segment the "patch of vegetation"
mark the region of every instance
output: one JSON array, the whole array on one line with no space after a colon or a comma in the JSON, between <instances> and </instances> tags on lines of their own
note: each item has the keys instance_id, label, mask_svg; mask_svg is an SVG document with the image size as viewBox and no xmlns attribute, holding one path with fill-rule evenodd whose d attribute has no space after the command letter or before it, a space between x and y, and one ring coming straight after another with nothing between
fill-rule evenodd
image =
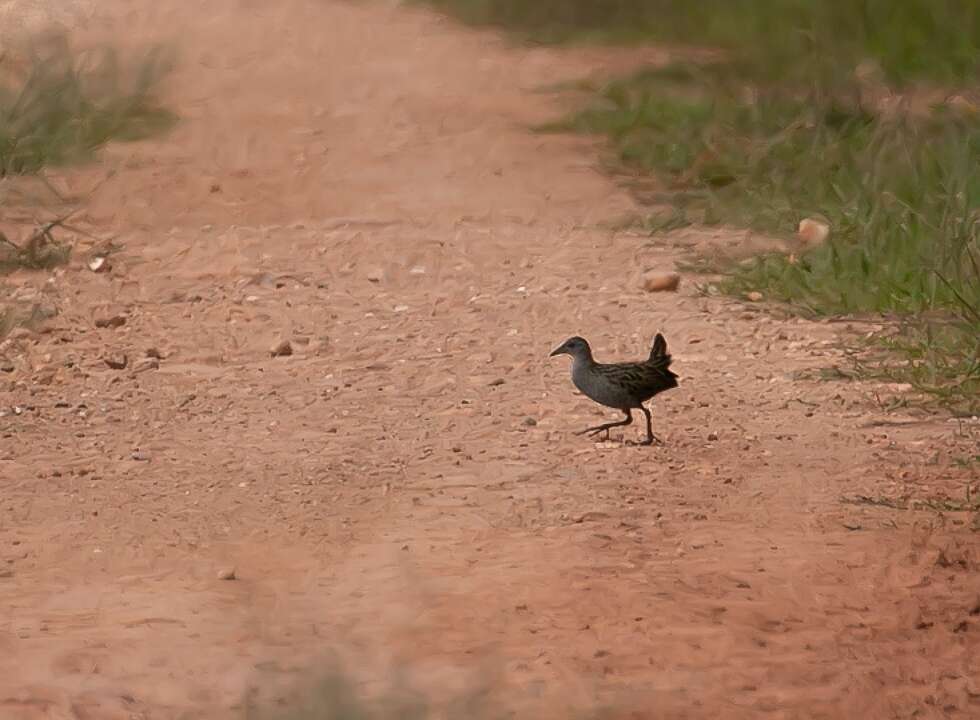
<instances>
[{"instance_id":1,"label":"patch of vegetation","mask_svg":"<svg viewBox=\"0 0 980 720\"><path fill-rule=\"evenodd\" d=\"M841 502L845 504L870 505L900 510L930 510L936 512L950 513L959 512L980 512L980 502L971 493L971 488L967 484L964 499L938 498L929 498L918 500L884 497L873 497L861 495L853 497L842 497Z\"/></svg>"},{"instance_id":2,"label":"patch of vegetation","mask_svg":"<svg viewBox=\"0 0 980 720\"><path fill-rule=\"evenodd\" d=\"M244 720L427 720L434 717L443 720L500 720L522 716L506 708L506 703L499 698L500 692L488 686L455 694L447 701L433 701L397 671L387 688L377 694L367 695L361 691L351 677L332 666L313 679L294 686L263 701L253 698L245 703ZM568 710L567 717L571 720L600 720L608 715L600 710Z\"/></svg>"},{"instance_id":3,"label":"patch of vegetation","mask_svg":"<svg viewBox=\"0 0 980 720\"><path fill-rule=\"evenodd\" d=\"M112 140L136 140L145 138L170 128L176 117L155 100L153 91L169 67L166 56L158 50L150 53L132 69L124 70L115 51L108 48L82 53L74 52L65 36L52 36L37 44L22 57L0 56L0 177L37 173L46 167L88 160L100 148Z\"/></svg>"},{"instance_id":4,"label":"patch of vegetation","mask_svg":"<svg viewBox=\"0 0 980 720\"><path fill-rule=\"evenodd\" d=\"M912 316L905 333L888 341L901 361L880 370L962 410L980 412L980 102L968 100L980 76L980 4L966 0L804 0L675 2L556 0L525 4L515 0L434 0L471 21L499 24L543 39L585 37L599 27L613 40L631 32L642 38L713 45L722 50L722 59L708 64L677 63L619 79L597 89L594 100L581 111L541 129L601 134L609 139L616 165L632 174L658 177L671 208L646 222L650 232L663 232L692 223L733 225L789 238L802 218L821 218L832 230L830 240L728 266L720 289L736 294L759 293L809 314L878 313ZM949 103L935 89L941 84L968 90Z\"/></svg>"},{"instance_id":5,"label":"patch of vegetation","mask_svg":"<svg viewBox=\"0 0 980 720\"><path fill-rule=\"evenodd\" d=\"M925 76L945 82L975 77L980 69L980 6L973 0L737 0L703 0L685 3L672 0L437 0L420 0L471 24L501 27L536 42L667 42L719 48L728 52L755 75L795 74L802 56L820 56L825 67L832 65L852 69L867 57L877 62L891 81L903 82Z\"/></svg>"},{"instance_id":6,"label":"patch of vegetation","mask_svg":"<svg viewBox=\"0 0 980 720\"><path fill-rule=\"evenodd\" d=\"M0 272L8 271L19 268L35 270L48 269L66 263L70 257L71 249L67 244L56 240L51 233L54 228L63 224L66 217L47 223L36 230L20 245L13 243L0 231Z\"/></svg>"},{"instance_id":7,"label":"patch of vegetation","mask_svg":"<svg viewBox=\"0 0 980 720\"><path fill-rule=\"evenodd\" d=\"M398 718L409 720L420 720L430 716L424 699L414 693L393 691L371 702L357 692L351 680L339 672L329 671L314 681L293 689L288 696L279 698L275 707L251 702L246 705L245 720L383 720Z\"/></svg>"}]
</instances>

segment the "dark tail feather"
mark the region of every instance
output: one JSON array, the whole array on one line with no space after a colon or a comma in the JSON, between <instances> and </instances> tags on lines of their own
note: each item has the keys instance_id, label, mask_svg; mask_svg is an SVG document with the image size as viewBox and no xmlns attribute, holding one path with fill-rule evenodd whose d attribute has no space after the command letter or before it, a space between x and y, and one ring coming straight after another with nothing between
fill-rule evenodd
<instances>
[{"instance_id":1,"label":"dark tail feather","mask_svg":"<svg viewBox=\"0 0 980 720\"><path fill-rule=\"evenodd\" d=\"M667 351L667 344L665 339L659 332L654 340L648 362L654 364L659 369L663 376L665 384L665 389L673 388L677 387L677 375L669 370L672 358Z\"/></svg>"},{"instance_id":2,"label":"dark tail feather","mask_svg":"<svg viewBox=\"0 0 980 720\"><path fill-rule=\"evenodd\" d=\"M658 333L655 338L652 347L649 358L650 362L666 356L668 364L669 364L670 357L667 352L667 344L665 339L662 334Z\"/></svg>"}]
</instances>

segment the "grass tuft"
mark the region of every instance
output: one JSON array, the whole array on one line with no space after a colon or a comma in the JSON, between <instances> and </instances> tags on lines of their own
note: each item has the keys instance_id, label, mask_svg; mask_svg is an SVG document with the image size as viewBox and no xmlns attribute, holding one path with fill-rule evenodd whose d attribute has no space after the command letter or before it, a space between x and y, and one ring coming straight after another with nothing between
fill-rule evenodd
<instances>
[{"instance_id":1,"label":"grass tuft","mask_svg":"<svg viewBox=\"0 0 980 720\"><path fill-rule=\"evenodd\" d=\"M169 129L175 121L175 116L156 102L152 92L170 67L167 56L158 50L151 52L131 71L124 72L117 53L109 47L81 54L73 50L66 37L55 34L36 44L22 57L0 56L0 177L38 173L44 168L89 160L99 148L112 140L139 140Z\"/></svg>"},{"instance_id":2,"label":"grass tuft","mask_svg":"<svg viewBox=\"0 0 980 720\"><path fill-rule=\"evenodd\" d=\"M170 61L160 49L150 52L133 67L123 66L116 52L110 48L78 53L71 47L65 35L44 36L19 55L0 54L0 182L8 182L15 176L40 174L47 168L90 160L98 150L111 141L130 141L143 139L167 130L176 122L175 115L158 104L153 95L157 85L170 68ZM22 269L41 270L67 263L72 248L52 237L52 229L64 223L62 218L37 228L25 241L15 243L0 232L0 272Z\"/></svg>"},{"instance_id":3,"label":"grass tuft","mask_svg":"<svg viewBox=\"0 0 980 720\"><path fill-rule=\"evenodd\" d=\"M63 224L67 216L39 226L21 245L13 243L0 231L0 273L17 269L40 270L49 269L67 263L71 253L70 245L56 240L52 234L53 229Z\"/></svg>"},{"instance_id":4,"label":"grass tuft","mask_svg":"<svg viewBox=\"0 0 980 720\"><path fill-rule=\"evenodd\" d=\"M470 24L502 27L527 40L547 43L590 42L631 43L667 42L720 48L734 56L742 67L756 76L783 77L799 74L801 55L820 60L806 64L813 77L834 78L834 67L851 70L866 58L875 61L890 82L905 83L924 77L943 82L956 82L980 74L980 5L972 0L735 0L706 0L685 3L672 0L421 0Z\"/></svg>"}]
</instances>

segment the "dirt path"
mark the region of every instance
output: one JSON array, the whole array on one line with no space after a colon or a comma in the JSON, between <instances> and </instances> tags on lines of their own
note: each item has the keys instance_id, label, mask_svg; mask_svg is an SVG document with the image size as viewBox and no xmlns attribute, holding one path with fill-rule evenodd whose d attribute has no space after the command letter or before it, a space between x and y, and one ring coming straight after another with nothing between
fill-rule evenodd
<instances>
[{"instance_id":1,"label":"dirt path","mask_svg":"<svg viewBox=\"0 0 980 720\"><path fill-rule=\"evenodd\" d=\"M885 413L869 402L871 386L803 380L798 374L838 362L837 325L778 320L732 301L702 296L688 280L677 294L645 295L635 281L643 268L671 269L697 234L673 244L601 229L600 223L632 209L629 198L596 170L594 152L583 139L533 135L525 127L559 110L543 86L640 61L638 54L518 49L419 11L366 2L217 0L188 10L112 0L84 16L80 36L172 41L181 53L169 93L185 121L164 141L111 148L105 165L116 170L81 220L125 245L109 275L93 275L78 262L62 274L13 276L8 282L49 297L62 309L50 333L13 339L2 350L16 368L0 379L0 719L238 718L249 687L266 698L335 649L368 681L387 666L408 667L439 698L486 677L524 717L564 717L603 702L637 718L964 718L980 716L980 556L969 516L845 504L841 496L961 496L976 472L956 461L976 449L977 425ZM547 351L571 333L587 336L603 359L642 355L658 329L667 335L682 385L654 403L656 429L668 442L657 448L591 443L571 434L602 414L571 390L564 359L548 361ZM104 166L62 179L73 190L94 185ZM106 353L127 353L133 366L116 372L101 361ZM285 337L295 354L272 359L268 349ZM151 347L164 356L157 367L135 365ZM120 329L97 328L96 319L125 315ZM237 580L216 579L233 566Z\"/></svg>"}]
</instances>

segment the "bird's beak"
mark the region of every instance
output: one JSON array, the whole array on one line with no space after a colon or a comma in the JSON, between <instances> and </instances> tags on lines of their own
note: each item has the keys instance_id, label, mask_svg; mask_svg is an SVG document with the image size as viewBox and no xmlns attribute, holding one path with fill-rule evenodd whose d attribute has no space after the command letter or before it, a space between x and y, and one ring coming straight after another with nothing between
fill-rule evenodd
<instances>
[{"instance_id":1,"label":"bird's beak","mask_svg":"<svg viewBox=\"0 0 980 720\"><path fill-rule=\"evenodd\" d=\"M557 348L550 353L549 357L553 357L561 354L565 354L567 352L564 345Z\"/></svg>"}]
</instances>

